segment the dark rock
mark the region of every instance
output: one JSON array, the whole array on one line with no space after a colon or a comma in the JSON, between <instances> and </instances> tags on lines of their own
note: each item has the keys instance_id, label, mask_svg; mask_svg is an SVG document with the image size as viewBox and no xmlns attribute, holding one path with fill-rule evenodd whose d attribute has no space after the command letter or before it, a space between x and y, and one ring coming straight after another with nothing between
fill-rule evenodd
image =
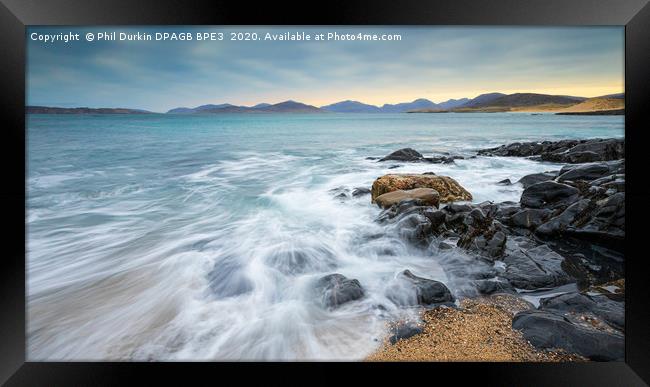
<instances>
[{"instance_id":1,"label":"dark rock","mask_svg":"<svg viewBox=\"0 0 650 387\"><path fill-rule=\"evenodd\" d=\"M332 196L337 199L344 200L350 198L349 189L345 187L338 187L329 190L330 193L334 195Z\"/></svg>"},{"instance_id":2,"label":"dark rock","mask_svg":"<svg viewBox=\"0 0 650 387\"><path fill-rule=\"evenodd\" d=\"M448 288L441 282L429 279L418 277L412 274L409 270L405 270L397 276L398 281L405 285L410 295L414 293L415 297L406 297L402 294L390 294L387 296L397 304L404 305L413 304L413 300L416 305L432 305L453 302L454 298Z\"/></svg>"},{"instance_id":3,"label":"dark rock","mask_svg":"<svg viewBox=\"0 0 650 387\"><path fill-rule=\"evenodd\" d=\"M534 229L541 225L550 215L552 211L548 209L524 209L510 216L508 224L517 227L530 229Z\"/></svg>"},{"instance_id":4,"label":"dark rock","mask_svg":"<svg viewBox=\"0 0 650 387\"><path fill-rule=\"evenodd\" d=\"M550 172L536 173L527 175L518 180L518 183L521 183L524 189L525 189L536 183L542 182L555 179L558 175L559 171L552 171Z\"/></svg>"},{"instance_id":5,"label":"dark rock","mask_svg":"<svg viewBox=\"0 0 650 387\"><path fill-rule=\"evenodd\" d=\"M594 139L590 140L582 141L578 144L564 152L557 151L550 153L542 154L542 160L547 161L571 163L580 163L598 161L618 160L625 157L624 150L624 139Z\"/></svg>"},{"instance_id":6,"label":"dark rock","mask_svg":"<svg viewBox=\"0 0 650 387\"><path fill-rule=\"evenodd\" d=\"M352 196L354 197L358 197L370 194L371 192L372 191L368 188L360 187L356 188L352 191Z\"/></svg>"},{"instance_id":7,"label":"dark rock","mask_svg":"<svg viewBox=\"0 0 650 387\"><path fill-rule=\"evenodd\" d=\"M398 150L379 160L380 161L389 161L389 160L410 162L417 161L421 161L423 158L422 154L411 148L404 148Z\"/></svg>"},{"instance_id":8,"label":"dark rock","mask_svg":"<svg viewBox=\"0 0 650 387\"><path fill-rule=\"evenodd\" d=\"M571 282L571 278L568 275L562 268L563 257L555 252L546 245L541 245L534 247L535 242L529 240L522 243L511 243L517 247L509 247L506 251L506 256L502 259L506 265L506 269L503 275L515 288L531 290L534 289L556 287Z\"/></svg>"},{"instance_id":9,"label":"dark rock","mask_svg":"<svg viewBox=\"0 0 650 387\"><path fill-rule=\"evenodd\" d=\"M607 164L591 163L577 166L560 174L557 179L558 182L585 180L589 181L597 179L602 177L610 173L610 168Z\"/></svg>"},{"instance_id":10,"label":"dark rock","mask_svg":"<svg viewBox=\"0 0 650 387\"><path fill-rule=\"evenodd\" d=\"M572 292L548 298L542 298L540 301L540 309L559 311L574 314L580 313L581 314L588 313L600 318L614 329L620 330L624 330L624 302L620 302L614 301L605 296L599 295L591 296L576 292Z\"/></svg>"},{"instance_id":11,"label":"dark rock","mask_svg":"<svg viewBox=\"0 0 650 387\"><path fill-rule=\"evenodd\" d=\"M531 157L535 156L538 160L566 163L581 163L599 161L615 160L624 158L624 139L591 139L589 140L563 140L555 142L546 141L538 142L514 143L493 148L479 150L477 154L487 156L502 156Z\"/></svg>"},{"instance_id":12,"label":"dark rock","mask_svg":"<svg viewBox=\"0 0 650 387\"><path fill-rule=\"evenodd\" d=\"M433 172L429 172L431 171L428 172L424 172L423 175L437 175Z\"/></svg>"},{"instance_id":13,"label":"dark rock","mask_svg":"<svg viewBox=\"0 0 650 387\"><path fill-rule=\"evenodd\" d=\"M487 295L497 293L513 293L516 291L509 282L492 279L488 279L486 280L477 280L473 282L477 289L478 293Z\"/></svg>"},{"instance_id":14,"label":"dark rock","mask_svg":"<svg viewBox=\"0 0 650 387\"><path fill-rule=\"evenodd\" d=\"M433 157L423 158L422 160L427 162L439 164L449 164L454 162L454 160L459 159L464 159L464 157L462 156L437 156Z\"/></svg>"},{"instance_id":15,"label":"dark rock","mask_svg":"<svg viewBox=\"0 0 650 387\"><path fill-rule=\"evenodd\" d=\"M513 329L522 331L524 338L536 347L546 349L563 349L571 353L576 353L592 360L607 361L624 360L624 339L623 335L601 331L572 323L569 319L552 312L541 310L528 310L517 313L513 319L512 325Z\"/></svg>"},{"instance_id":16,"label":"dark rock","mask_svg":"<svg viewBox=\"0 0 650 387\"><path fill-rule=\"evenodd\" d=\"M454 248L454 246L450 244L443 241L444 242L440 242L438 246L438 249L443 250L450 250Z\"/></svg>"},{"instance_id":17,"label":"dark rock","mask_svg":"<svg viewBox=\"0 0 650 387\"><path fill-rule=\"evenodd\" d=\"M442 225L444 225L446 218L446 213L440 210L426 209L423 213L429 220L431 224L432 230L438 231Z\"/></svg>"},{"instance_id":18,"label":"dark rock","mask_svg":"<svg viewBox=\"0 0 650 387\"><path fill-rule=\"evenodd\" d=\"M420 213L413 213L401 218L397 223L397 229L400 237L403 239L413 243L426 245L429 239L428 238L431 234L432 228L430 220L425 216Z\"/></svg>"},{"instance_id":19,"label":"dark rock","mask_svg":"<svg viewBox=\"0 0 650 387\"><path fill-rule=\"evenodd\" d=\"M622 192L612 194L609 198L600 200L595 203L596 209L591 217L582 224L577 224L574 228L568 229L572 234L581 237L587 237L591 239L602 238L606 238L613 241L622 241L625 236L625 194Z\"/></svg>"},{"instance_id":20,"label":"dark rock","mask_svg":"<svg viewBox=\"0 0 650 387\"><path fill-rule=\"evenodd\" d=\"M412 324L400 324L392 328L393 335L389 338L390 343L394 345L397 341L408 338L423 332L423 329L416 325Z\"/></svg>"},{"instance_id":21,"label":"dark rock","mask_svg":"<svg viewBox=\"0 0 650 387\"><path fill-rule=\"evenodd\" d=\"M345 303L362 298L364 295L364 291L358 280L354 279L349 279L342 275L337 273L322 277L315 283L315 289L321 296L322 305L328 308L335 308Z\"/></svg>"},{"instance_id":22,"label":"dark rock","mask_svg":"<svg viewBox=\"0 0 650 387\"><path fill-rule=\"evenodd\" d=\"M473 208L471 205L467 204L461 204L451 203L443 207L443 210L451 214L470 212Z\"/></svg>"},{"instance_id":23,"label":"dark rock","mask_svg":"<svg viewBox=\"0 0 650 387\"><path fill-rule=\"evenodd\" d=\"M535 232L539 235L548 236L564 232L574 221L590 207L590 199L582 199L572 204L568 207L559 215L554 217L538 227Z\"/></svg>"},{"instance_id":24,"label":"dark rock","mask_svg":"<svg viewBox=\"0 0 650 387\"><path fill-rule=\"evenodd\" d=\"M567 206L579 199L579 191L577 188L564 184L551 181L546 181L534 184L525 189L520 200L521 205L525 207L536 208L548 207L555 208L562 206Z\"/></svg>"},{"instance_id":25,"label":"dark rock","mask_svg":"<svg viewBox=\"0 0 650 387\"><path fill-rule=\"evenodd\" d=\"M337 265L337 260L333 251L324 246L289 246L282 246L271 250L266 253L263 260L266 265L273 268L286 275L298 275L311 272L320 272L335 269Z\"/></svg>"},{"instance_id":26,"label":"dark rock","mask_svg":"<svg viewBox=\"0 0 650 387\"><path fill-rule=\"evenodd\" d=\"M505 179L496 183L497 185L506 186L512 185L512 181L511 183L510 179Z\"/></svg>"}]
</instances>

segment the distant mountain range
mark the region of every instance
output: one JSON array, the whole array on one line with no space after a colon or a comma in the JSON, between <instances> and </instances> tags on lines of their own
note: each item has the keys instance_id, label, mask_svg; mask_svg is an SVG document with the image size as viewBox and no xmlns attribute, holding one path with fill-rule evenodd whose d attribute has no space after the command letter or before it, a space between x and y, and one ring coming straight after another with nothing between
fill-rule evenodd
<instances>
[{"instance_id":1,"label":"distant mountain range","mask_svg":"<svg viewBox=\"0 0 650 387\"><path fill-rule=\"evenodd\" d=\"M400 103L396 104L385 104L381 107L367 104L361 102L348 100L320 107L324 110L337 113L401 113L414 110L427 109L450 109L461 105L469 101L468 97L457 100L453 99L437 104L427 99L417 99L411 102Z\"/></svg>"},{"instance_id":2,"label":"distant mountain range","mask_svg":"<svg viewBox=\"0 0 650 387\"><path fill-rule=\"evenodd\" d=\"M169 110L167 114L208 114L231 113L317 113L323 111L317 107L290 100L275 104L261 103L250 107L244 106L238 106L230 104L208 105L203 105L193 108L180 107Z\"/></svg>"},{"instance_id":3,"label":"distant mountain range","mask_svg":"<svg viewBox=\"0 0 650 387\"><path fill-rule=\"evenodd\" d=\"M504 94L500 93L486 93L471 99L467 98L453 99L438 103L422 98L409 102L377 106L351 100L347 100L319 107L314 106L290 100L274 104L266 103L260 103L253 106L240 106L227 103L219 104L207 104L191 108L185 107L180 107L169 110L166 114L208 114L233 113L404 113L477 112L524 111L532 110L549 111L565 109L591 99L583 97L529 93ZM28 106L25 112L33 114L134 114L153 113L148 111L138 109L116 108L67 108L36 106ZM609 100L624 100L624 93L603 96L594 98ZM608 102L608 106L619 107L623 103ZM604 102L583 106L605 106Z\"/></svg>"}]
</instances>

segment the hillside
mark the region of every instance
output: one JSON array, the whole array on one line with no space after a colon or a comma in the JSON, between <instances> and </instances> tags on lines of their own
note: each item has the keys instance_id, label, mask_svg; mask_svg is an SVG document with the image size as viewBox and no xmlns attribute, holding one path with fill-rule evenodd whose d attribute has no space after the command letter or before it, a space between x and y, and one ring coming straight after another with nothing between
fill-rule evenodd
<instances>
[{"instance_id":1,"label":"hillside","mask_svg":"<svg viewBox=\"0 0 650 387\"><path fill-rule=\"evenodd\" d=\"M347 100L323 106L322 105L321 109L332 112L341 113L378 113L382 112L381 108L376 106L363 103L357 101Z\"/></svg>"},{"instance_id":2,"label":"hillside","mask_svg":"<svg viewBox=\"0 0 650 387\"><path fill-rule=\"evenodd\" d=\"M474 108L501 107L506 107L511 108L549 105L563 106L562 105L570 106L585 100L585 98L568 96L552 95L529 93L516 93L514 94L506 95L487 101L473 105Z\"/></svg>"},{"instance_id":3,"label":"hillside","mask_svg":"<svg viewBox=\"0 0 650 387\"><path fill-rule=\"evenodd\" d=\"M572 113L591 112L598 111L617 110L624 109L625 106L623 98L612 97L608 98L602 97L588 99L582 102L561 110L557 113Z\"/></svg>"},{"instance_id":4,"label":"hillside","mask_svg":"<svg viewBox=\"0 0 650 387\"><path fill-rule=\"evenodd\" d=\"M325 111L317 107L294 101L286 101L275 104L261 103L251 107L243 106L237 106L230 104L208 105L204 105L193 108L177 108L169 110L167 114L211 114L234 113L320 113Z\"/></svg>"}]
</instances>

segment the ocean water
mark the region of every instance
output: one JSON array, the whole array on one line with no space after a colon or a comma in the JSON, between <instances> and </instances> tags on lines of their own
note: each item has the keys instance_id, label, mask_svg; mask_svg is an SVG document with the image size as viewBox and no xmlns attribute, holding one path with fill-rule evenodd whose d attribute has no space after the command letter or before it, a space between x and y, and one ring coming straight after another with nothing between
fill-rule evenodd
<instances>
[{"instance_id":1,"label":"ocean water","mask_svg":"<svg viewBox=\"0 0 650 387\"><path fill-rule=\"evenodd\" d=\"M427 172L451 176L474 195L474 202L518 200L523 189L518 185L503 187L494 183L507 178L514 181L529 173L557 169L561 166L518 158L480 157L442 164L379 163L366 157L381 157L401 147L412 147L427 156L445 152L470 156L478 149L518 141L624 136L623 116L565 116L517 113L467 114L200 115L30 115L27 120L27 327L29 360L339 360L363 358L379 346L390 318L415 317L416 310L397 307L385 295L396 290L395 274L407 268L417 275L442 281L457 295L471 295L474 290L458 271L473 271L477 263L460 252L413 248L402 241L396 231L374 222L381 210L370 203L370 196L340 200L332 189L369 187L376 178L386 173ZM360 280L367 296L333 310L322 309L312 289L315 280L333 272Z\"/></svg>"}]
</instances>

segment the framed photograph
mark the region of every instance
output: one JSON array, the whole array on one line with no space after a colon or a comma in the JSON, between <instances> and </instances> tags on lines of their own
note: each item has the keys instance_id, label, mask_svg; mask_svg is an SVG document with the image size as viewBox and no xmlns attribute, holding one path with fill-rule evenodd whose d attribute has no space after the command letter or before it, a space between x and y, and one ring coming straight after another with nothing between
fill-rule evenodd
<instances>
[{"instance_id":1,"label":"framed photograph","mask_svg":"<svg viewBox=\"0 0 650 387\"><path fill-rule=\"evenodd\" d=\"M453 372L459 380L502 385L645 385L650 379L645 247L649 194L644 157L650 85L650 7L646 1L525 1L314 4L300 12L287 6L219 3L56 1L1 1L2 104L5 139L6 257L3 271L1 379L9 385L112 385L184 374L258 376L289 381L289 375L320 375L318 382L334 382L345 368L369 383Z\"/></svg>"}]
</instances>

